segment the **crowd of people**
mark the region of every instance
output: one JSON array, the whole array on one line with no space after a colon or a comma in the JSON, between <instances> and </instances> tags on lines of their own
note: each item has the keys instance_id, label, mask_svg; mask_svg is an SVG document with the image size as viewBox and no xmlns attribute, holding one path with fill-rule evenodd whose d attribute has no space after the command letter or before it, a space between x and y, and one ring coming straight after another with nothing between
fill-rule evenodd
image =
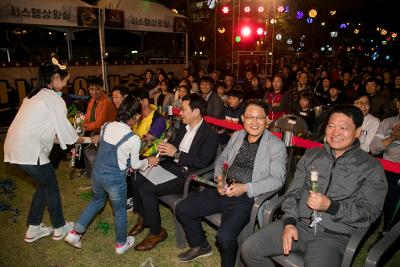
<instances>
[{"instance_id":1,"label":"crowd of people","mask_svg":"<svg viewBox=\"0 0 400 267\"><path fill-rule=\"evenodd\" d=\"M396 69L369 65L357 61L314 59L309 62L280 57L273 66L274 73L270 78L261 73L255 73L250 61L243 69L243 79L215 70L208 74L202 69L195 75L185 68L179 81L172 72L146 70L136 87L120 86L113 88L110 97L102 90L103 84L99 77L88 80L89 101L65 101L60 92L68 82L69 70L55 60L39 68L38 86L29 93L8 131L5 143L5 161L16 164L31 176L38 186L33 198L27 222L26 242L33 242L52 233L55 240L63 239L73 247L81 248L81 239L92 219L102 210L108 197L113 207L116 236L116 253L120 254L132 247L138 251L151 250L169 236L162 226L158 197L171 194L182 194L186 176L213 164L216 188L209 188L191 194L176 206L176 215L183 227L190 248L177 256L180 261L187 262L212 254L212 249L201 226L201 217L221 212L221 224L217 233L217 243L221 256L221 266L234 266L238 251L238 235L249 221L254 199L264 193L279 190L285 184L287 155L284 143L271 133L271 124L289 115L295 115L308 126L305 137L324 143L324 147L307 150L297 165L293 181L285 194L282 219L265 226L245 241L240 251L247 266L274 266L269 257L296 251L305 251L305 265L326 266L339 266L349 238L356 228L370 226L384 210L384 235L399 219L400 215L394 213L400 195L399 174L385 172L374 156L380 155L385 159L400 163L400 72ZM100 143L91 179L93 198L75 223L65 221L55 172L49 158L54 142L64 149L75 143ZM77 108L86 113L83 126L85 134L93 137L79 137L66 116ZM209 125L202 118L207 116L243 124L243 130L235 132ZM133 201L133 212L137 214L136 224L128 231L126 204L130 197ZM180 109L180 123L175 125L164 114L169 105ZM318 175L319 192L310 192L310 172ZM42 215L47 205L53 227L47 227L42 224ZM150 173L168 173L168 179L158 183L152 180ZM149 233L134 246L136 235L142 232L149 227ZM169 133L173 128L175 133L173 139ZM313 211L317 211L318 217L312 217ZM217 147L223 147L219 155Z\"/></svg>"}]
</instances>

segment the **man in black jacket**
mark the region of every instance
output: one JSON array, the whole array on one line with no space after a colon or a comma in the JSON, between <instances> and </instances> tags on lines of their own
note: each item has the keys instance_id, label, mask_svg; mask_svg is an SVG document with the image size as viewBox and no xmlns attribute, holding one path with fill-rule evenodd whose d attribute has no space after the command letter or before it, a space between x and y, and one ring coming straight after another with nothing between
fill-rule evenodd
<instances>
[{"instance_id":1,"label":"man in black jacket","mask_svg":"<svg viewBox=\"0 0 400 267\"><path fill-rule=\"evenodd\" d=\"M161 220L159 210L158 197L164 195L182 193L185 180L188 174L206 167L212 163L215 157L219 139L217 134L202 118L206 111L206 104L204 100L200 95L192 94L183 98L182 102L181 113L183 120L174 140L170 143L159 143L158 150L161 156L168 157L159 165L177 177L161 184L156 185L149 181L141 173L136 173L136 178L133 182L133 188L135 192L134 205L137 208L139 215L136 225L129 231L129 235L135 235L143 231L145 226L150 227L150 233L139 244L135 246L135 250L143 251L152 249L159 243L163 241L167 238L167 232L161 226Z\"/></svg>"},{"instance_id":2,"label":"man in black jacket","mask_svg":"<svg viewBox=\"0 0 400 267\"><path fill-rule=\"evenodd\" d=\"M387 190L387 184L383 168L377 160L360 148L360 144L357 138L360 133L363 120L363 115L360 109L354 106L347 105L343 106L337 104L332 111L325 132L326 142L322 148L309 149L298 163L294 179L285 195L285 199L282 205L283 216L281 220L270 223L248 238L243 245L241 252L247 266L275 266L270 257L298 251L304 252L304 266L340 266L345 249L352 233L359 227L368 227L378 218L381 213ZM313 180L316 186L311 186Z\"/></svg>"}]
</instances>

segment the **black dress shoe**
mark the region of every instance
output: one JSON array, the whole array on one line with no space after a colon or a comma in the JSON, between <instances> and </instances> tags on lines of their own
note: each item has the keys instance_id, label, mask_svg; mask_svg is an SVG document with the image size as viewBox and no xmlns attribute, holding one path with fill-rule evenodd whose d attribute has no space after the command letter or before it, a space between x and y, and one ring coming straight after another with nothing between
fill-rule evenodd
<instances>
[{"instance_id":1,"label":"black dress shoe","mask_svg":"<svg viewBox=\"0 0 400 267\"><path fill-rule=\"evenodd\" d=\"M197 247L191 248L184 252L178 255L179 260L183 262L189 262L201 257L204 257L212 255L212 249L210 245L207 245L209 246L205 248Z\"/></svg>"}]
</instances>

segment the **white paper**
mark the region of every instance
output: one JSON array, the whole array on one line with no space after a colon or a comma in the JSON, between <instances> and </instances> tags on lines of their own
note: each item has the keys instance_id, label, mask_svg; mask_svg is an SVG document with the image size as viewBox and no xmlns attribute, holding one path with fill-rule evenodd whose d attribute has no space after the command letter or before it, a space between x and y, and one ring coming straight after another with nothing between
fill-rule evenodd
<instances>
[{"instance_id":1,"label":"white paper","mask_svg":"<svg viewBox=\"0 0 400 267\"><path fill-rule=\"evenodd\" d=\"M177 178L177 176L158 165L158 166L151 168L149 168L144 171L140 171L141 174L145 177L151 182L155 185L161 184Z\"/></svg>"}]
</instances>

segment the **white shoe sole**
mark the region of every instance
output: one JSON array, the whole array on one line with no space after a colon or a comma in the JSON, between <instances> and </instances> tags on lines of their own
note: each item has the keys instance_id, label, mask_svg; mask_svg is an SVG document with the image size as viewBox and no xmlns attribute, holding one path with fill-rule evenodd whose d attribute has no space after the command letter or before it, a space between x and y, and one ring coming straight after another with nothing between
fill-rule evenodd
<instances>
[{"instance_id":1,"label":"white shoe sole","mask_svg":"<svg viewBox=\"0 0 400 267\"><path fill-rule=\"evenodd\" d=\"M191 262L197 259L202 257L206 257L211 256L213 252L212 251L206 254L201 255L189 260L184 260L178 259L182 262Z\"/></svg>"},{"instance_id":2,"label":"white shoe sole","mask_svg":"<svg viewBox=\"0 0 400 267\"><path fill-rule=\"evenodd\" d=\"M51 235L51 231L50 233L42 233L41 235L37 235L37 236L31 238L25 237L24 241L27 243L32 243L36 241L41 238Z\"/></svg>"},{"instance_id":3,"label":"white shoe sole","mask_svg":"<svg viewBox=\"0 0 400 267\"><path fill-rule=\"evenodd\" d=\"M65 240L66 243L71 246L78 249L81 249L81 244L77 244L72 242L70 242L67 240Z\"/></svg>"},{"instance_id":4,"label":"white shoe sole","mask_svg":"<svg viewBox=\"0 0 400 267\"><path fill-rule=\"evenodd\" d=\"M53 235L52 239L56 241L62 240L69 232L69 231L73 229L74 225L73 223L69 223L69 224L66 228L64 225L64 233L62 235L56 236L55 237L54 233L53 231Z\"/></svg>"}]
</instances>

